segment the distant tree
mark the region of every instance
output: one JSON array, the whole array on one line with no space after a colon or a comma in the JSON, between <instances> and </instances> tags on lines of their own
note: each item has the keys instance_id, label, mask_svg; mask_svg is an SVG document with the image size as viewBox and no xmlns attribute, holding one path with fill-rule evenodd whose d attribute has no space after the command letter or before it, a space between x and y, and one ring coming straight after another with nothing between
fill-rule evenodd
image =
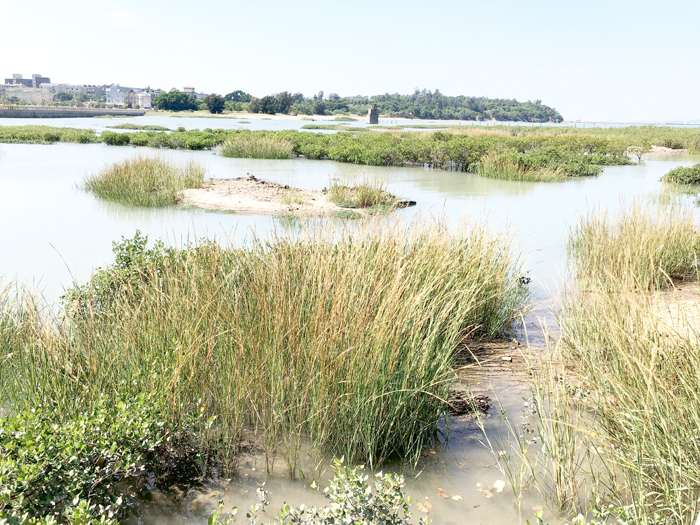
<instances>
[{"instance_id":1,"label":"distant tree","mask_svg":"<svg viewBox=\"0 0 700 525\"><path fill-rule=\"evenodd\" d=\"M260 112L266 114L274 114L278 112L277 101L275 96L268 95L260 99Z\"/></svg>"},{"instance_id":2,"label":"distant tree","mask_svg":"<svg viewBox=\"0 0 700 525\"><path fill-rule=\"evenodd\" d=\"M169 92L164 92L160 94L153 99L153 105L162 110L171 111L196 110L198 107L197 101L194 96L178 91L173 91Z\"/></svg>"},{"instance_id":3,"label":"distant tree","mask_svg":"<svg viewBox=\"0 0 700 525\"><path fill-rule=\"evenodd\" d=\"M317 101L319 100L323 100L324 96L324 92L323 91L319 91L316 95L313 96L313 100Z\"/></svg>"},{"instance_id":4,"label":"distant tree","mask_svg":"<svg viewBox=\"0 0 700 525\"><path fill-rule=\"evenodd\" d=\"M328 96L328 100L336 100L340 99L340 96L338 94L334 93L330 93Z\"/></svg>"},{"instance_id":5,"label":"distant tree","mask_svg":"<svg viewBox=\"0 0 700 525\"><path fill-rule=\"evenodd\" d=\"M248 108L251 113L260 113L261 111L261 99L257 98L258 97L253 97L249 103L248 106L250 107Z\"/></svg>"},{"instance_id":6,"label":"distant tree","mask_svg":"<svg viewBox=\"0 0 700 525\"><path fill-rule=\"evenodd\" d=\"M294 100L294 104L302 104L305 100L305 98L303 94L299 92L298 92L293 95Z\"/></svg>"},{"instance_id":7,"label":"distant tree","mask_svg":"<svg viewBox=\"0 0 700 525\"><path fill-rule=\"evenodd\" d=\"M66 92L58 92L53 95L53 99L61 102L65 102L72 101L73 99L73 94Z\"/></svg>"},{"instance_id":8,"label":"distant tree","mask_svg":"<svg viewBox=\"0 0 700 525\"><path fill-rule=\"evenodd\" d=\"M326 109L326 103L324 100L320 99L316 99L314 103L314 114L321 115L325 115Z\"/></svg>"},{"instance_id":9,"label":"distant tree","mask_svg":"<svg viewBox=\"0 0 700 525\"><path fill-rule=\"evenodd\" d=\"M237 90L232 92L225 95L225 101L240 102L250 102L253 97L249 94L241 90Z\"/></svg>"},{"instance_id":10,"label":"distant tree","mask_svg":"<svg viewBox=\"0 0 700 525\"><path fill-rule=\"evenodd\" d=\"M293 96L287 91L283 91L276 96L276 108L277 112L284 114L288 114L290 108L294 102Z\"/></svg>"},{"instance_id":11,"label":"distant tree","mask_svg":"<svg viewBox=\"0 0 700 525\"><path fill-rule=\"evenodd\" d=\"M211 114L218 114L222 113L225 108L225 99L223 96L216 94L211 94L206 97L203 100Z\"/></svg>"}]
</instances>

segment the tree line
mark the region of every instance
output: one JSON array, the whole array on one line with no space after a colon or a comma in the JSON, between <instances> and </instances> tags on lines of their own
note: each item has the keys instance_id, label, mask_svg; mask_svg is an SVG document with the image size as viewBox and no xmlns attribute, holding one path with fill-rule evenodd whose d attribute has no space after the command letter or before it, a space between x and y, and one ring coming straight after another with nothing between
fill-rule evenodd
<instances>
[{"instance_id":1,"label":"tree line","mask_svg":"<svg viewBox=\"0 0 700 525\"><path fill-rule=\"evenodd\" d=\"M564 119L557 110L542 104L541 100L522 102L512 99L494 99L486 97L452 96L444 95L438 90L433 91L416 89L413 94L407 95L386 93L382 95L341 97L334 92L326 96L322 90L311 97L285 91L260 97L255 97L241 90L234 91L223 96L214 94L198 101L193 96L180 92L163 93L154 99L154 104L160 109L176 111L202 109L216 114L224 111L269 114L312 115L365 115L372 105L376 104L380 113L391 117L420 119L521 121L526 122L560 122Z\"/></svg>"}]
</instances>

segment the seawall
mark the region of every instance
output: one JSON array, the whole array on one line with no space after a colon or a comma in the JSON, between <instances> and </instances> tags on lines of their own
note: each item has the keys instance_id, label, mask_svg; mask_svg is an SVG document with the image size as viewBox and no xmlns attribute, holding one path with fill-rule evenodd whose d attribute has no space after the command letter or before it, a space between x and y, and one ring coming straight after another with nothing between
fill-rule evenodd
<instances>
[{"instance_id":1,"label":"seawall","mask_svg":"<svg viewBox=\"0 0 700 525\"><path fill-rule=\"evenodd\" d=\"M123 109L104 109L82 108L48 107L9 108L4 108L0 107L0 118L86 118L98 116L141 116L145 115L145 110Z\"/></svg>"}]
</instances>

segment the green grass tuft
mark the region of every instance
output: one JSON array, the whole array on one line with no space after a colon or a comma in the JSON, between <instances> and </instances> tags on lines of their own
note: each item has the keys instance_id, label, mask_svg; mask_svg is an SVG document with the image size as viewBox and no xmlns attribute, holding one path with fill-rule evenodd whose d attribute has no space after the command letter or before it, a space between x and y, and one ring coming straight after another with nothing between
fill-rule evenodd
<instances>
[{"instance_id":1,"label":"green grass tuft","mask_svg":"<svg viewBox=\"0 0 700 525\"><path fill-rule=\"evenodd\" d=\"M188 188L200 188L204 182L205 174L205 168L199 164L191 162L182 167L159 158L139 157L120 161L87 178L84 183L85 189L100 198L131 206L158 207L176 204L180 199L181 191Z\"/></svg>"},{"instance_id":2,"label":"green grass tuft","mask_svg":"<svg viewBox=\"0 0 700 525\"><path fill-rule=\"evenodd\" d=\"M243 158L270 159L289 159L292 153L293 145L291 141L271 135L249 134L251 135L239 135L228 139L219 146L219 154L224 157Z\"/></svg>"}]
</instances>

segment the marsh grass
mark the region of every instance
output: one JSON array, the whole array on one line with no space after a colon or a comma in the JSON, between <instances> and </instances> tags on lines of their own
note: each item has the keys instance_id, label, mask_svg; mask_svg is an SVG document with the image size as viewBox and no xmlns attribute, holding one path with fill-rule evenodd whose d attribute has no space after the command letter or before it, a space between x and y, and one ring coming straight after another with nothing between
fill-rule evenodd
<instances>
[{"instance_id":1,"label":"marsh grass","mask_svg":"<svg viewBox=\"0 0 700 525\"><path fill-rule=\"evenodd\" d=\"M577 370L577 389L585 394L582 399L591 415L589 423L574 427L576 435L593 437L600 451L596 467L589 478L597 476L615 480L615 484L594 495L628 513L632 523L648 523L685 524L692 523L700 510L700 441L696 438L700 424L700 376L696 373L700 366L700 343L697 320L700 314L697 304L677 303L678 319L672 322L660 315L657 294L596 292L584 297L577 295L566 301L562 313L562 350L565 363ZM636 283L636 274L625 277Z\"/></svg>"},{"instance_id":2,"label":"marsh grass","mask_svg":"<svg viewBox=\"0 0 700 525\"><path fill-rule=\"evenodd\" d=\"M112 126L108 126L108 128L113 129L141 130L146 131L171 131L169 128L161 126L155 125L140 125L129 123L123 123L118 125Z\"/></svg>"},{"instance_id":3,"label":"marsh grass","mask_svg":"<svg viewBox=\"0 0 700 525\"><path fill-rule=\"evenodd\" d=\"M334 216L337 218L345 220L355 220L360 219L364 216L359 213L352 210L343 210L336 212Z\"/></svg>"},{"instance_id":4,"label":"marsh grass","mask_svg":"<svg viewBox=\"0 0 700 525\"><path fill-rule=\"evenodd\" d=\"M536 486L552 507L597 518L596 523L631 523L675 525L691 525L700 511L700 409L700 304L675 290L672 277L697 275L696 256L698 233L692 208L672 204L660 207L637 202L614 215L597 210L582 218L569 235L569 257L578 279L574 288L563 293L558 318L561 332L547 352L538 355L541 362L535 375L532 401L537 420L519 426L509 422L509 437L491 448L502 448L507 440L512 459L498 461L518 487Z\"/></svg>"},{"instance_id":5,"label":"marsh grass","mask_svg":"<svg viewBox=\"0 0 700 525\"><path fill-rule=\"evenodd\" d=\"M501 152L493 152L483 156L476 170L476 174L483 177L516 181L539 182L549 182L562 181L566 179L566 173L561 167L548 167L528 166L516 155L508 155Z\"/></svg>"},{"instance_id":6,"label":"marsh grass","mask_svg":"<svg viewBox=\"0 0 700 525\"><path fill-rule=\"evenodd\" d=\"M351 181L341 181L334 179L326 192L326 198L340 207L345 208L367 208L384 206L393 209L397 206L399 200L397 197L386 191L386 184L380 180L372 179L363 179L359 184L355 184Z\"/></svg>"},{"instance_id":7,"label":"marsh grass","mask_svg":"<svg viewBox=\"0 0 700 525\"><path fill-rule=\"evenodd\" d=\"M293 144L290 140L273 135L251 134L232 136L226 140L220 145L218 150L220 155L225 157L242 158L271 159L286 159L290 158L293 148Z\"/></svg>"},{"instance_id":8,"label":"marsh grass","mask_svg":"<svg viewBox=\"0 0 700 525\"><path fill-rule=\"evenodd\" d=\"M279 198L282 203L286 205L306 205L309 201L308 195L297 189L289 188L291 189L282 189L279 194Z\"/></svg>"},{"instance_id":9,"label":"marsh grass","mask_svg":"<svg viewBox=\"0 0 700 525\"><path fill-rule=\"evenodd\" d=\"M700 253L700 230L697 223L695 207L674 203L664 206L657 206L647 203L636 202L613 214L600 210L595 210L587 215L580 217L578 223L571 229L567 248L573 272L582 288L599 287L612 290L629 289L649 290L670 284L670 279L696 275L697 258Z\"/></svg>"},{"instance_id":10,"label":"marsh grass","mask_svg":"<svg viewBox=\"0 0 700 525\"><path fill-rule=\"evenodd\" d=\"M139 156L117 162L86 178L84 182L85 189L100 198L131 206L158 207L176 204L180 200L182 190L189 188L201 188L205 178L205 168L198 163L190 162L183 166L179 166L171 162L157 158Z\"/></svg>"},{"instance_id":11,"label":"marsh grass","mask_svg":"<svg viewBox=\"0 0 700 525\"><path fill-rule=\"evenodd\" d=\"M232 465L246 436L267 453L270 467L276 457L285 459L290 476L300 474L302 454L313 453L360 460L374 466L391 456L416 461L421 450L434 437L454 373L453 352L464 338L492 337L508 332L526 302L527 292L520 283L521 264L508 236L491 233L484 223L465 223L453 232L434 222L408 225L382 222L381 228L368 225L339 234L334 224L324 229L305 227L294 238L275 232L268 241L252 241L247 248L225 249L211 242L176 250L157 244L150 250L141 236L115 244L116 265L96 273L87 285L68 292L64 310L55 315L29 293L13 303L4 302L0 316L0 404L18 410L49 402L65 416L83 410L85 401L117 393L127 396L150 392L171 420L177 421L195 412L212 423L204 448L222 464Z\"/></svg>"}]
</instances>

